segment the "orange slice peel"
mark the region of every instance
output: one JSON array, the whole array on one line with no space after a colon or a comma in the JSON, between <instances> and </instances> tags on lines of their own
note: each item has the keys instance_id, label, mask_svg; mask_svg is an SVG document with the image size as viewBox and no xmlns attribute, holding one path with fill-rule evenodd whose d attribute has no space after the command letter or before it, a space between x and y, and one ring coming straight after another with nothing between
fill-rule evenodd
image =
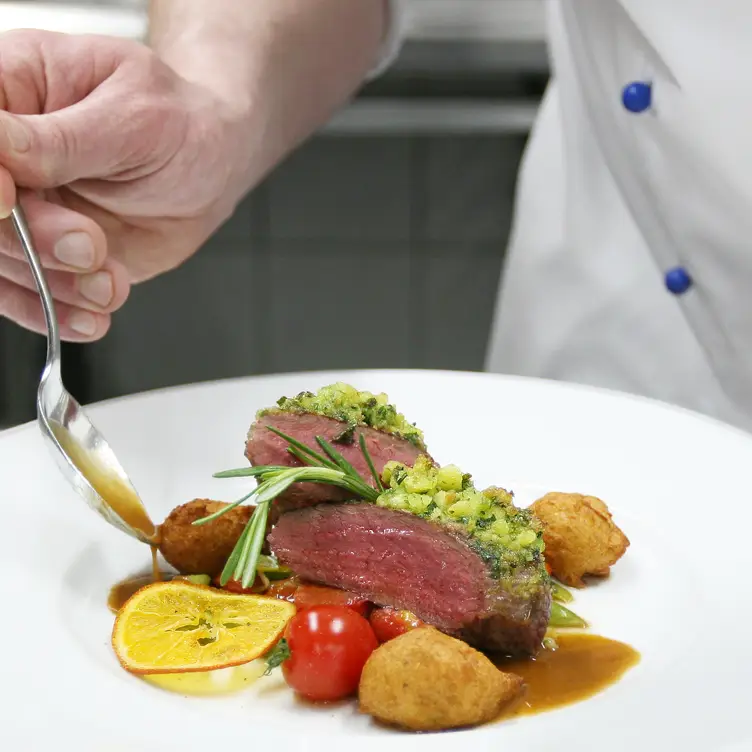
<instances>
[{"instance_id":1,"label":"orange slice peel","mask_svg":"<svg viewBox=\"0 0 752 752\"><path fill-rule=\"evenodd\" d=\"M169 581L147 585L136 592L119 611L112 631L112 645L120 663L129 672L142 675L209 671L248 663L265 654L278 640L295 611L295 606L287 601L258 595L238 595L183 581Z\"/></svg>"}]
</instances>

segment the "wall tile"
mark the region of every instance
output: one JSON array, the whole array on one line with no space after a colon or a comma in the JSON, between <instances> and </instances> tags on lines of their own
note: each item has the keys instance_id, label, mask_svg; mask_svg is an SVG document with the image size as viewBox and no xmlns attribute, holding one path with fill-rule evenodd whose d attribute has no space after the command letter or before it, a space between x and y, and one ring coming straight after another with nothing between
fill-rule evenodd
<instances>
[{"instance_id":1,"label":"wall tile","mask_svg":"<svg viewBox=\"0 0 752 752\"><path fill-rule=\"evenodd\" d=\"M442 242L452 241L469 242L503 242L508 235L519 162L523 152L525 137L472 136L472 138L452 137L429 138L420 141L417 162L420 168L415 179L422 199L422 210L415 229L418 236L427 240Z\"/></svg>"},{"instance_id":2,"label":"wall tile","mask_svg":"<svg viewBox=\"0 0 752 752\"><path fill-rule=\"evenodd\" d=\"M262 185L244 198L237 207L234 213L217 231L210 242L214 244L221 243L229 243L231 247L245 252L253 239L265 238L268 234L268 192L265 185Z\"/></svg>"},{"instance_id":3,"label":"wall tile","mask_svg":"<svg viewBox=\"0 0 752 752\"><path fill-rule=\"evenodd\" d=\"M339 368L382 367L409 367L413 361L411 349L410 253L407 245L370 243L355 250L348 243L299 243L274 241L270 247L272 297L269 309L270 325L273 338L271 345L271 370L278 371Z\"/></svg>"},{"instance_id":4,"label":"wall tile","mask_svg":"<svg viewBox=\"0 0 752 752\"><path fill-rule=\"evenodd\" d=\"M101 342L88 346L90 400L97 400L137 391L190 382L246 375L262 371L265 335L263 315L266 291L263 269L264 254L254 255L254 249L235 247L219 241L213 241L178 270L134 288L126 307L115 316L110 333Z\"/></svg>"},{"instance_id":5,"label":"wall tile","mask_svg":"<svg viewBox=\"0 0 752 752\"><path fill-rule=\"evenodd\" d=\"M415 345L420 348L420 367L456 370L482 370L497 292L504 253L504 244L446 244L433 243L422 246L420 250L421 266L425 271L425 275L416 275L414 299L423 301L422 311L415 311L415 325L421 333L421 341Z\"/></svg>"},{"instance_id":6,"label":"wall tile","mask_svg":"<svg viewBox=\"0 0 752 752\"><path fill-rule=\"evenodd\" d=\"M298 240L403 241L408 238L410 230L410 141L402 138L341 138L319 137L308 143L279 168L269 180L270 202L270 230L272 238Z\"/></svg>"}]
</instances>

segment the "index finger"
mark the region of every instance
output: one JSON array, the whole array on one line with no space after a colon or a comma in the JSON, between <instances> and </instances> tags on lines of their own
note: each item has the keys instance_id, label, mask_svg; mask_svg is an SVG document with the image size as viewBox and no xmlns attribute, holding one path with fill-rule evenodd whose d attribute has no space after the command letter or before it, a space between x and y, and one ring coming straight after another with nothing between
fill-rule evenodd
<instances>
[{"instance_id":1,"label":"index finger","mask_svg":"<svg viewBox=\"0 0 752 752\"><path fill-rule=\"evenodd\" d=\"M45 268L81 272L92 272L102 267L107 255L107 239L99 225L84 214L73 211L62 205L48 201L25 189L19 192L18 197L23 208L42 263ZM0 222L0 254L23 261L24 256L10 222Z\"/></svg>"},{"instance_id":2,"label":"index finger","mask_svg":"<svg viewBox=\"0 0 752 752\"><path fill-rule=\"evenodd\" d=\"M4 219L9 216L16 202L16 191L15 184L9 172L4 168L0 166L0 219Z\"/></svg>"}]
</instances>

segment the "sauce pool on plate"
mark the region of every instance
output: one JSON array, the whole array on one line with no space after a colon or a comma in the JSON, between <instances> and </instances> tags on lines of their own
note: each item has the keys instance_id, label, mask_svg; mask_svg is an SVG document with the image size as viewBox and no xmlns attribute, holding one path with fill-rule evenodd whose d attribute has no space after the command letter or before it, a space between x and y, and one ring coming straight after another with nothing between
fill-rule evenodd
<instances>
[{"instance_id":1,"label":"sauce pool on plate","mask_svg":"<svg viewBox=\"0 0 752 752\"><path fill-rule=\"evenodd\" d=\"M156 561L155 561L153 573L136 575L119 582L110 589L107 601L108 608L112 613L117 613L131 596L135 594L141 588L156 582L172 580L176 575L173 573L166 573L159 570L156 566Z\"/></svg>"},{"instance_id":2,"label":"sauce pool on plate","mask_svg":"<svg viewBox=\"0 0 752 752\"><path fill-rule=\"evenodd\" d=\"M587 699L615 683L631 668L639 662L640 654L627 644L596 635L584 633L555 634L557 649L542 649L534 659L501 661L497 664L501 670L519 675L523 678L527 686L525 696L504 714L502 718L540 713Z\"/></svg>"}]
</instances>

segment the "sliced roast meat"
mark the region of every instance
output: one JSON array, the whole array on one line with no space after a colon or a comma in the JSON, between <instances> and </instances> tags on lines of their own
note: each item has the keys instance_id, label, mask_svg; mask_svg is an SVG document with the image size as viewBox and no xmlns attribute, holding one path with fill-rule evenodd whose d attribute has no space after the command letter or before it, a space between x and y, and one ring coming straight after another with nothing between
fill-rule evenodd
<instances>
[{"instance_id":1,"label":"sliced roast meat","mask_svg":"<svg viewBox=\"0 0 752 752\"><path fill-rule=\"evenodd\" d=\"M254 422L248 433L245 454L251 465L273 465L298 466L302 464L287 451L288 443L266 427L270 425L323 454L316 441L316 435L326 439L371 485L375 485L359 445L359 434L364 435L368 451L378 472L392 459L412 466L422 451L412 443L395 435L366 427L358 427L347 436L347 424L327 417L308 413L294 413L275 410L263 415ZM347 491L331 486L308 483L300 483L293 486L276 500L275 505L279 512L325 501L340 501L348 498Z\"/></svg>"},{"instance_id":2,"label":"sliced roast meat","mask_svg":"<svg viewBox=\"0 0 752 752\"><path fill-rule=\"evenodd\" d=\"M548 624L551 598L548 585L535 578L536 569L524 570L505 580L495 579L463 533L401 511L389 510L364 501L316 506L287 513L281 516L269 537L270 547L280 561L305 579L358 593L379 605L409 610L428 623L479 648L514 656L533 655L540 646Z\"/></svg>"}]
</instances>

